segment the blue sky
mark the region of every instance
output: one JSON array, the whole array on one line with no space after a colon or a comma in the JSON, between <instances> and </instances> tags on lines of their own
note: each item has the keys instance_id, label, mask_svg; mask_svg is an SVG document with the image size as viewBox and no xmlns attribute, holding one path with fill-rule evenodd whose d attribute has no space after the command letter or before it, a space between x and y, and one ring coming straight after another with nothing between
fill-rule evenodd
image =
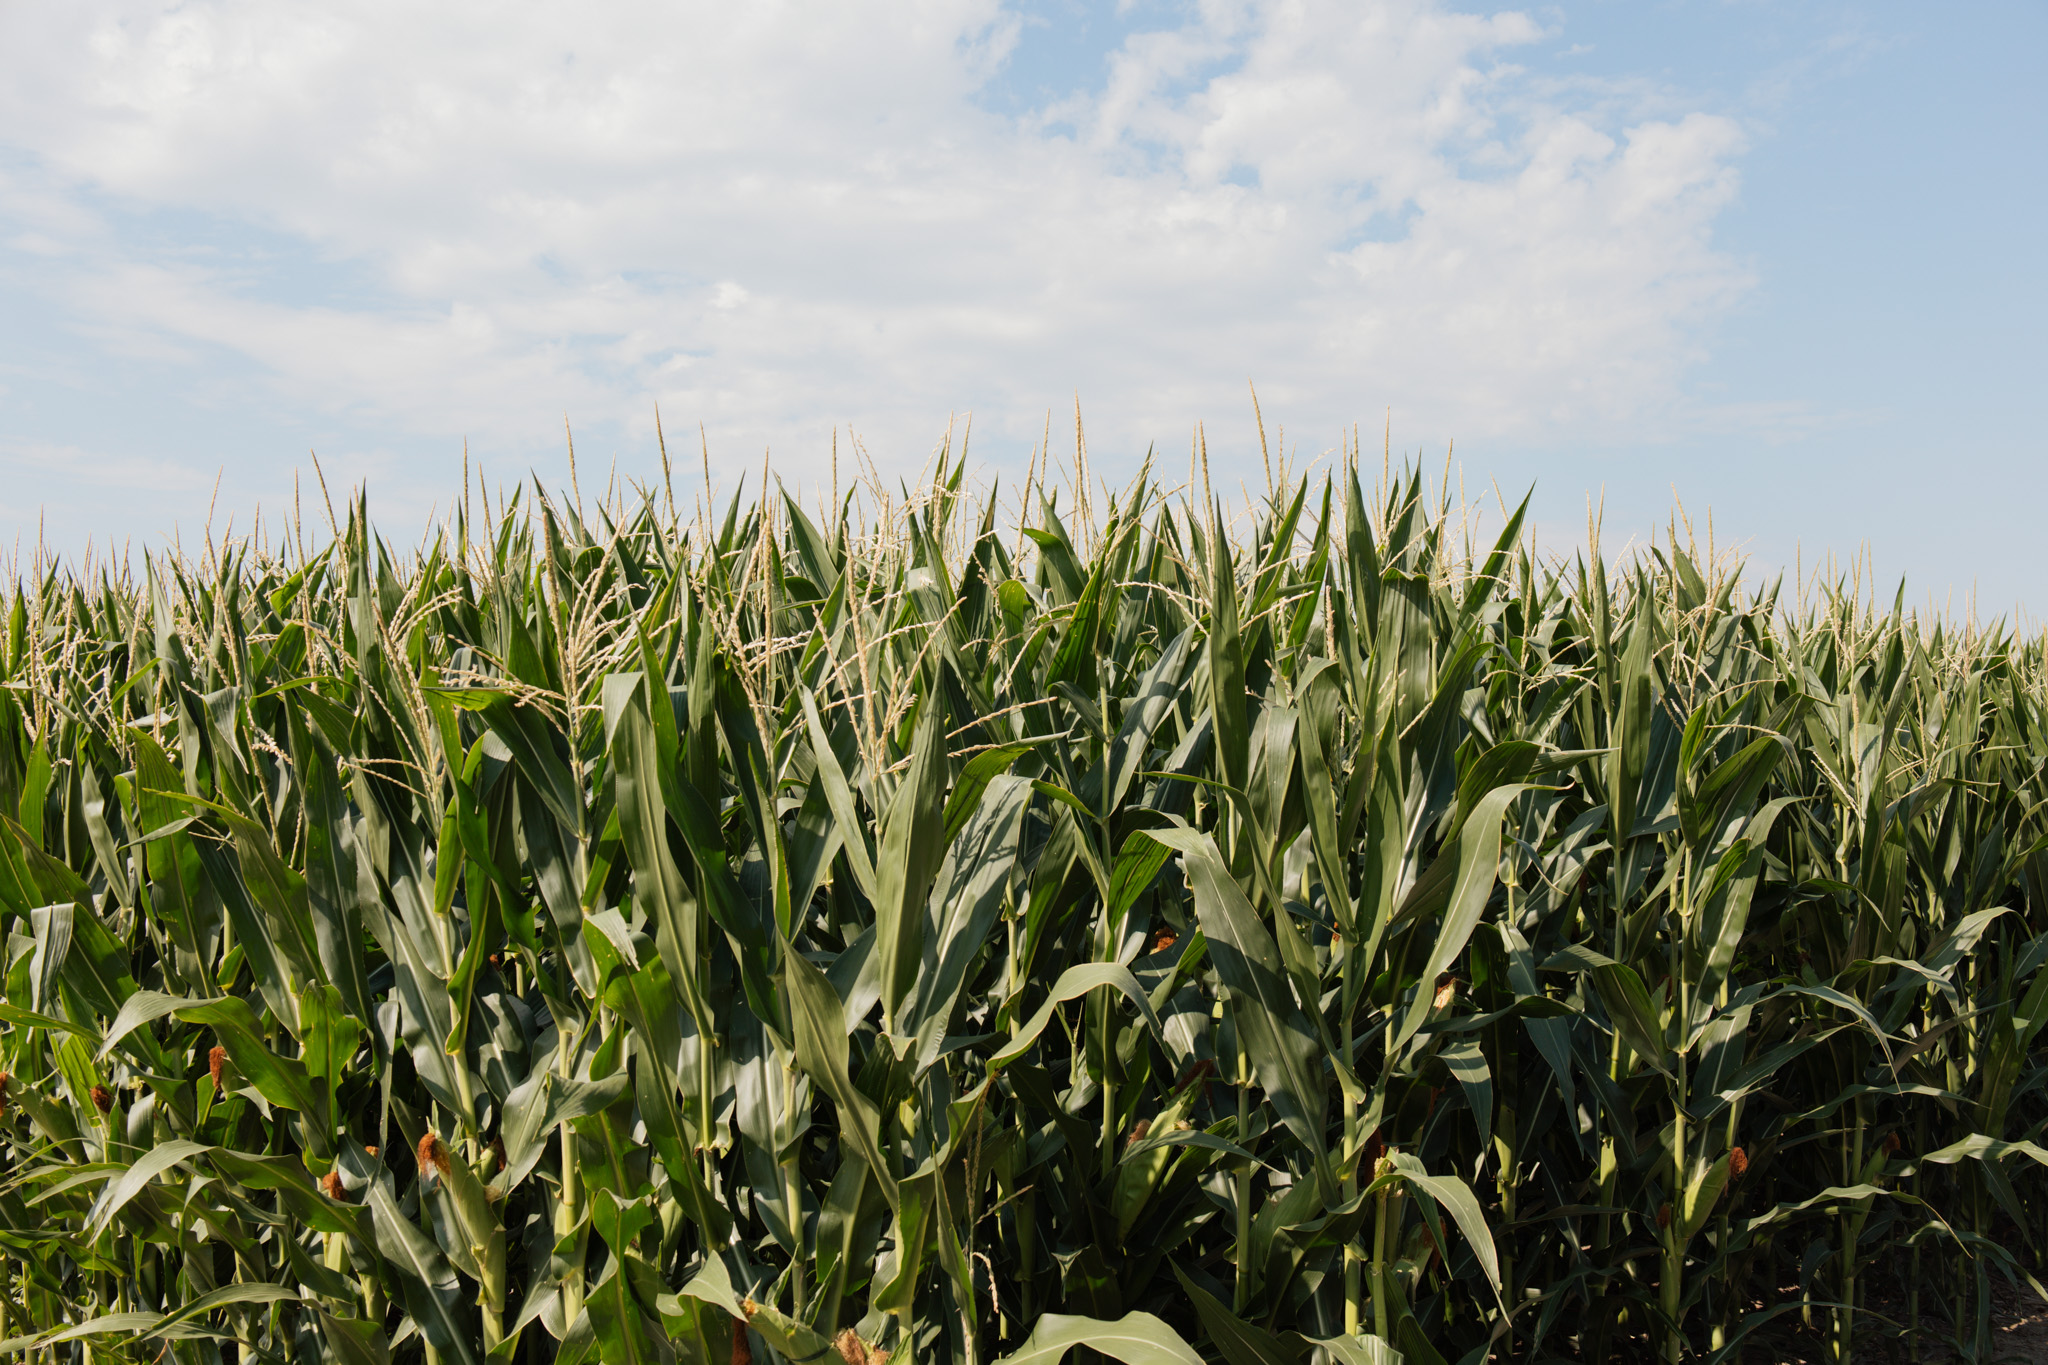
<instances>
[{"instance_id":1,"label":"blue sky","mask_svg":"<svg viewBox=\"0 0 2048 1365\"><path fill-rule=\"evenodd\" d=\"M1066 448L1078 392L1097 471L1124 474L1150 443L1177 478L1199 420L1219 479L1263 481L1245 381L1303 463L1338 445L1350 422L1439 464L1452 440L1467 488L1534 486L1546 545L1582 538L1586 498L1604 496L1609 548L1655 533L1676 493L1765 571L1868 551L1886 588L1991 614L2048 606L2048 563L2033 525L2048 486L2043 431L2047 99L2035 70L2048 30L2041 4L1572 3L1515 10L1396 0L1317 4L926 0L914 5L613 6L604 11L449 5L264 6L248 0L86 1L0 11L0 537L80 552L88 536L148 545L282 504L314 449L335 485L365 481L386 528L407 536L458 490L464 443L493 480L566 478L562 420L573 424L581 469L652 478L656 403L680 464L709 459L722 487L764 459L793 484L829 481L833 432L888 476L914 476L951 414L974 414L976 455L1013 485L1048 415Z\"/></svg>"}]
</instances>

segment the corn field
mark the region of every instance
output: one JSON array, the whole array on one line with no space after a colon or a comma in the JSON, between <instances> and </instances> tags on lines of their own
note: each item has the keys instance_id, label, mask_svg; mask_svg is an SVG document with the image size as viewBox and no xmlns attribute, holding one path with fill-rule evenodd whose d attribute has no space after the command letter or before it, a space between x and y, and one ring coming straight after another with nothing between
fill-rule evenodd
<instances>
[{"instance_id":1,"label":"corn field","mask_svg":"<svg viewBox=\"0 0 2048 1365\"><path fill-rule=\"evenodd\" d=\"M1029 482L1008 516L944 453L927 486L804 501L771 489L682 510L670 488L459 507L415 552L395 552L356 497L318 542L241 540L128 565L24 567L10 590L0 705L0 910L8 929L0 1029L0 1348L30 1362L819 1365L1055 1365L1071 1351L1139 1365L1476 1365L1489 1361L1736 1361L1767 1338L1840 1362L1940 1349L1988 1362L1992 1282L2032 1283L2048 1232L2040 1028L2048 1019L2048 673L2041 641L1909 615L1837 585L1783 600L1682 530L1622 563L1538 555L1515 508L1484 538L1417 474L1282 476L1237 516L1143 476L1121 492Z\"/></svg>"}]
</instances>

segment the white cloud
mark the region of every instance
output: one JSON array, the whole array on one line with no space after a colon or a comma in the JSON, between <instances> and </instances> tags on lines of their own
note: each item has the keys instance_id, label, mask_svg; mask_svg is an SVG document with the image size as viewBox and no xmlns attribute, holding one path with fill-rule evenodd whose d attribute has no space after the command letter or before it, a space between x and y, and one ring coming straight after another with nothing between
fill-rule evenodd
<instances>
[{"instance_id":1,"label":"white cloud","mask_svg":"<svg viewBox=\"0 0 2048 1365\"><path fill-rule=\"evenodd\" d=\"M22 548L16 538L32 546L41 538L42 512L34 503L16 497L23 485L64 486L76 497L84 497L103 511L111 500L162 498L165 494L202 505L216 477L168 458L137 456L48 441L0 439L0 525L8 525L14 534L0 544L0 571L10 572L19 564ZM92 538L103 552L110 537L103 524ZM82 550L86 542L82 539L72 550Z\"/></svg>"},{"instance_id":2,"label":"white cloud","mask_svg":"<svg viewBox=\"0 0 2048 1365\"><path fill-rule=\"evenodd\" d=\"M17 468L36 468L67 472L90 470L96 482L116 481L129 489L150 492L187 492L209 488L214 476L167 459L140 459L112 457L71 444L31 441L0 443L0 461Z\"/></svg>"},{"instance_id":3,"label":"white cloud","mask_svg":"<svg viewBox=\"0 0 2048 1365\"><path fill-rule=\"evenodd\" d=\"M1099 93L1016 120L985 111L974 96L1008 56L1020 23L995 0L574 6L559 3L279 5L258 0L81 0L0 10L0 138L28 160L0 189L0 232L84 328L157 346L223 348L261 366L288 401L418 432L457 432L530 449L572 417L642 426L656 400L675 424L701 420L735 455L772 441L785 468L815 468L838 420L913 467L947 410L974 408L979 430L1024 434L1077 389L1111 440L1181 439L1194 418L1238 412L1246 376L1319 446L1341 423L1394 403L1409 430L1530 437L1664 421L1707 322L1748 286L1708 234L1734 190L1739 130L1707 112L1617 114L1614 91L1559 94L1505 60L1544 34L1523 14L1468 15L1425 0L1314 4L1202 0L1178 27L1126 41ZM242 231L288 246L285 260L245 260L232 245ZM356 283L353 297L306 297L324 279Z\"/></svg>"}]
</instances>

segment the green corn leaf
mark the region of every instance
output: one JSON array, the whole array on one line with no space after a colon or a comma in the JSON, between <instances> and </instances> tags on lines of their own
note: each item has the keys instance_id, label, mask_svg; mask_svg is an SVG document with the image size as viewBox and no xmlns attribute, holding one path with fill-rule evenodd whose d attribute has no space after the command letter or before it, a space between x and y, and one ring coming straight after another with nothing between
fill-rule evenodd
<instances>
[{"instance_id":1,"label":"green corn leaf","mask_svg":"<svg viewBox=\"0 0 2048 1365\"><path fill-rule=\"evenodd\" d=\"M1323 1338L1307 1338L1314 1344L1328 1351L1340 1365L1404 1365L1404 1357L1401 1353L1382 1339L1366 1332L1353 1336L1339 1336Z\"/></svg>"},{"instance_id":2,"label":"green corn leaf","mask_svg":"<svg viewBox=\"0 0 2048 1365\"><path fill-rule=\"evenodd\" d=\"M175 1311L158 1319L152 1328L137 1334L147 1337L209 1313L217 1308L239 1304L265 1304L300 1301L300 1294L284 1285L256 1282L241 1282L222 1286L198 1295Z\"/></svg>"},{"instance_id":3,"label":"green corn leaf","mask_svg":"<svg viewBox=\"0 0 2048 1365\"><path fill-rule=\"evenodd\" d=\"M1124 699L1121 724L1104 757L1104 768L1108 779L1103 800L1105 809L1113 810L1122 806L1133 779L1141 772L1160 726L1181 696L1194 646L1196 627L1190 624L1161 651L1158 658L1140 679L1135 694Z\"/></svg>"},{"instance_id":4,"label":"green corn leaf","mask_svg":"<svg viewBox=\"0 0 2048 1365\"><path fill-rule=\"evenodd\" d=\"M1687 1184L1680 1202L1678 1228L1680 1239L1689 1240L1703 1230L1728 1183L1730 1167L1730 1153L1724 1153L1714 1161L1700 1168Z\"/></svg>"},{"instance_id":5,"label":"green corn leaf","mask_svg":"<svg viewBox=\"0 0 2048 1365\"><path fill-rule=\"evenodd\" d=\"M84 1234L87 1240L94 1240L109 1227L122 1208L161 1173L194 1156L214 1150L208 1145L184 1140L172 1140L153 1147L107 1183L84 1223Z\"/></svg>"},{"instance_id":6,"label":"green corn leaf","mask_svg":"<svg viewBox=\"0 0 2048 1365\"><path fill-rule=\"evenodd\" d=\"M10 1339L0 1343L0 1349L23 1350L104 1335L137 1336L156 1324L157 1315L145 1312L123 1312L95 1316L77 1324Z\"/></svg>"},{"instance_id":7,"label":"green corn leaf","mask_svg":"<svg viewBox=\"0 0 2048 1365\"><path fill-rule=\"evenodd\" d=\"M881 1117L872 1101L855 1087L848 1072L849 1050L845 1011L828 978L800 954L786 946L782 958L782 981L789 994L795 1049L799 1065L832 1099L840 1114L841 1130L869 1166L892 1209L899 1206L898 1171L881 1146Z\"/></svg>"},{"instance_id":8,"label":"green corn leaf","mask_svg":"<svg viewBox=\"0 0 2048 1365\"><path fill-rule=\"evenodd\" d=\"M330 1200L315 1183L302 1156L270 1156L217 1147L208 1152L206 1160L222 1176L252 1190L276 1191L278 1208L299 1225L317 1232L338 1234L367 1241L370 1235L368 1216L363 1208Z\"/></svg>"},{"instance_id":9,"label":"green corn leaf","mask_svg":"<svg viewBox=\"0 0 2048 1365\"><path fill-rule=\"evenodd\" d=\"M1042 1316L1021 1348L999 1359L994 1365L1057 1365L1074 1346L1083 1346L1131 1365L1199 1365L1201 1358L1168 1325L1148 1312L1133 1312L1113 1321L1049 1313Z\"/></svg>"},{"instance_id":10,"label":"green corn leaf","mask_svg":"<svg viewBox=\"0 0 2048 1365\"><path fill-rule=\"evenodd\" d=\"M1402 1179L1441 1205L1458 1225L1497 1294L1502 1290L1501 1270L1492 1231L1476 1198L1467 1184L1456 1177L1431 1175L1417 1158L1410 1154L1396 1152L1389 1158Z\"/></svg>"},{"instance_id":11,"label":"green corn leaf","mask_svg":"<svg viewBox=\"0 0 2048 1365\"><path fill-rule=\"evenodd\" d=\"M660 1359L657 1343L660 1333L658 1324L649 1320L631 1293L622 1260L614 1256L601 1280L592 1287L586 1300L586 1308L597 1343L599 1359L609 1365L647 1365Z\"/></svg>"},{"instance_id":12,"label":"green corn leaf","mask_svg":"<svg viewBox=\"0 0 2048 1365\"><path fill-rule=\"evenodd\" d=\"M986 1062L988 1069L994 1071L1025 1055L1050 1023L1059 1006L1099 988L1112 988L1124 995L1157 1036L1163 1029L1147 995L1128 969L1114 963L1084 964L1069 968L1061 974L1036 1012Z\"/></svg>"},{"instance_id":13,"label":"green corn leaf","mask_svg":"<svg viewBox=\"0 0 2048 1365\"><path fill-rule=\"evenodd\" d=\"M1183 1292L1194 1305L1204 1331L1230 1365L1299 1365L1305 1351L1298 1338L1290 1342L1240 1318L1192 1280L1176 1265L1174 1272Z\"/></svg>"},{"instance_id":14,"label":"green corn leaf","mask_svg":"<svg viewBox=\"0 0 2048 1365\"><path fill-rule=\"evenodd\" d=\"M470 1345L474 1331L463 1310L464 1298L456 1274L434 1242L402 1214L391 1194L380 1183L370 1186L369 1205L373 1215L377 1248L404 1288L407 1308L429 1342L468 1365L477 1365L477 1354Z\"/></svg>"},{"instance_id":15,"label":"green corn leaf","mask_svg":"<svg viewBox=\"0 0 2048 1365\"><path fill-rule=\"evenodd\" d=\"M1031 795L1031 785L1023 779L997 778L989 782L987 795L952 842L941 866L928 903L932 918L923 936L923 959L901 1008L899 1031L915 1040L916 1069L920 1072L935 1064L972 962L980 955L1006 899L1020 851L1023 818Z\"/></svg>"},{"instance_id":16,"label":"green corn leaf","mask_svg":"<svg viewBox=\"0 0 2048 1365\"><path fill-rule=\"evenodd\" d=\"M1669 1049L1657 1008L1638 974L1626 964L1609 962L1594 968L1590 975L1616 1029L1638 1058L1661 1074L1670 1074L1667 1056Z\"/></svg>"},{"instance_id":17,"label":"green corn leaf","mask_svg":"<svg viewBox=\"0 0 2048 1365\"><path fill-rule=\"evenodd\" d=\"M1766 845L1775 822L1796 798L1774 799L1748 821L1738 845L1743 850L1738 869L1719 894L1711 898L1701 922L1700 937L1707 946L1703 964L1696 971L1695 997L1702 1002L1715 998L1731 972L1746 930L1756 887L1762 873Z\"/></svg>"},{"instance_id":18,"label":"green corn leaf","mask_svg":"<svg viewBox=\"0 0 2048 1365\"><path fill-rule=\"evenodd\" d=\"M694 1298L721 1308L734 1320L760 1333L765 1341L793 1362L812 1362L824 1358L832 1349L831 1343L811 1328L784 1315L771 1306L760 1304L738 1293L720 1256L708 1256L702 1269L684 1287L678 1297ZM664 1298L664 1315L681 1316L680 1306Z\"/></svg>"},{"instance_id":19,"label":"green corn leaf","mask_svg":"<svg viewBox=\"0 0 2048 1365\"><path fill-rule=\"evenodd\" d=\"M326 1102L324 1112L331 1123L338 1115L337 1093L349 1063L357 1049L357 1041L363 1031L360 1022L346 1012L341 991L331 984L309 985L300 996L301 1057L311 1081L318 1084Z\"/></svg>"},{"instance_id":20,"label":"green corn leaf","mask_svg":"<svg viewBox=\"0 0 2048 1365\"><path fill-rule=\"evenodd\" d=\"M2048 1150L2028 1141L2008 1141L1995 1139L1981 1133L1975 1133L1919 1158L1921 1162L1931 1164L1951 1164L1964 1160L1998 1162L2011 1155L2021 1155L2042 1166L2048 1166Z\"/></svg>"},{"instance_id":21,"label":"green corn leaf","mask_svg":"<svg viewBox=\"0 0 2048 1365\"><path fill-rule=\"evenodd\" d=\"M1326 1099L1313 1062L1320 1042L1314 1027L1305 1027L1277 949L1207 836L1185 828L1154 831L1151 836L1182 854L1211 958L1230 992L1239 1028L1269 1102L1312 1159L1327 1203L1337 1187L1322 1134Z\"/></svg>"},{"instance_id":22,"label":"green corn leaf","mask_svg":"<svg viewBox=\"0 0 2048 1365\"><path fill-rule=\"evenodd\" d=\"M1429 954L1419 977L1419 985L1397 1032L1393 1046L1400 1047L1419 1030L1432 1006L1436 981L1463 952L1495 887L1498 872L1502 817L1509 803L1529 787L1521 783L1494 788L1475 802L1455 845L1456 876ZM1448 849L1438 857L1439 862L1452 855Z\"/></svg>"},{"instance_id":23,"label":"green corn leaf","mask_svg":"<svg viewBox=\"0 0 2048 1365\"><path fill-rule=\"evenodd\" d=\"M1215 727L1215 743L1225 785L1241 790L1248 784L1250 731L1246 708L1247 693L1241 649L1236 578L1228 541L1219 535L1210 542L1207 590L1209 597L1208 641L1205 652Z\"/></svg>"},{"instance_id":24,"label":"green corn leaf","mask_svg":"<svg viewBox=\"0 0 2048 1365\"><path fill-rule=\"evenodd\" d=\"M322 1336L337 1365L389 1365L390 1355L389 1343L379 1324L360 1318L339 1318L321 1309L318 1314Z\"/></svg>"},{"instance_id":25,"label":"green corn leaf","mask_svg":"<svg viewBox=\"0 0 2048 1365\"><path fill-rule=\"evenodd\" d=\"M946 774L942 709L929 704L921 715L912 744L910 768L891 801L883 823L876 870L875 937L885 1022L895 1032L898 1009L916 977L925 935L924 903L945 851L942 799Z\"/></svg>"},{"instance_id":26,"label":"green corn leaf","mask_svg":"<svg viewBox=\"0 0 2048 1365\"><path fill-rule=\"evenodd\" d=\"M799 695L808 725L813 757L817 770L816 780L822 785L835 820L841 832L849 866L862 893L872 902L878 900L881 894L869 847L866 823L860 819L851 788L819 712L815 696L806 688Z\"/></svg>"},{"instance_id":27,"label":"green corn leaf","mask_svg":"<svg viewBox=\"0 0 2048 1365\"><path fill-rule=\"evenodd\" d=\"M942 838L946 847L951 848L976 811L991 783L1004 774L1023 756L1031 752L1035 746L1030 743L1013 743L999 746L976 755L965 764L947 800Z\"/></svg>"},{"instance_id":28,"label":"green corn leaf","mask_svg":"<svg viewBox=\"0 0 2048 1365\"><path fill-rule=\"evenodd\" d=\"M364 924L358 899L359 887L343 788L335 777L333 747L315 738L303 712L304 702L286 706L291 725L292 752L306 814L306 886L317 958L327 981L340 991L344 1010L359 1021L374 1018L364 958Z\"/></svg>"},{"instance_id":29,"label":"green corn leaf","mask_svg":"<svg viewBox=\"0 0 2048 1365\"><path fill-rule=\"evenodd\" d=\"M243 1076L247 1077L271 1104L310 1113L316 1105L309 1070L302 1059L279 1056L269 1048L255 1013L240 997L228 996L211 1001L197 1002L140 990L132 995L110 1026L98 1055L104 1059L127 1034L153 1020L173 1014L182 1021L211 1027Z\"/></svg>"},{"instance_id":30,"label":"green corn leaf","mask_svg":"<svg viewBox=\"0 0 2048 1365\"><path fill-rule=\"evenodd\" d=\"M638 910L655 928L656 946L682 1004L703 1031L708 1031L712 1013L699 985L704 944L699 902L672 856L667 835L667 802L659 782L658 751L643 674L624 674L605 680L605 714L610 737L620 836L633 871L633 895ZM610 932L609 921L598 926L602 932Z\"/></svg>"},{"instance_id":31,"label":"green corn leaf","mask_svg":"<svg viewBox=\"0 0 2048 1365\"><path fill-rule=\"evenodd\" d=\"M1125 1148L1119 1160L1121 1165L1163 1148L1189 1147L1220 1152L1241 1161L1246 1161L1273 1169L1272 1165L1249 1150L1218 1135L1207 1131L1191 1129L1153 1133Z\"/></svg>"}]
</instances>

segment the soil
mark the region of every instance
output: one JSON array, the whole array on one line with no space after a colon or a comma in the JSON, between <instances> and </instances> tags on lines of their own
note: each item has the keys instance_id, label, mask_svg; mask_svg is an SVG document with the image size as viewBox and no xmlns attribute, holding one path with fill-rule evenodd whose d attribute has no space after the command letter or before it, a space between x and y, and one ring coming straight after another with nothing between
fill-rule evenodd
<instances>
[{"instance_id":1,"label":"soil","mask_svg":"<svg viewBox=\"0 0 2048 1365\"><path fill-rule=\"evenodd\" d=\"M1873 1293L1865 1305L1875 1331L1867 1336L1860 1330L1856 1360L1874 1365L1942 1365L1963 1359L1950 1346L1946 1322L1923 1312L1924 1328L1917 1355L1904 1328L1910 1317L1902 1285L1893 1284ZM2048 1303L2026 1286L2016 1289L1994 1274L1991 1290L1992 1355L1978 1365L2048 1365ZM1816 1311L1816 1331L1805 1328L1796 1310L1758 1331L1744 1344L1743 1365L1821 1365L1828 1360L1827 1314ZM1798 1297L1796 1285L1784 1289L1782 1301ZM1881 1319L1889 1319L1897 1328L1882 1325Z\"/></svg>"}]
</instances>

